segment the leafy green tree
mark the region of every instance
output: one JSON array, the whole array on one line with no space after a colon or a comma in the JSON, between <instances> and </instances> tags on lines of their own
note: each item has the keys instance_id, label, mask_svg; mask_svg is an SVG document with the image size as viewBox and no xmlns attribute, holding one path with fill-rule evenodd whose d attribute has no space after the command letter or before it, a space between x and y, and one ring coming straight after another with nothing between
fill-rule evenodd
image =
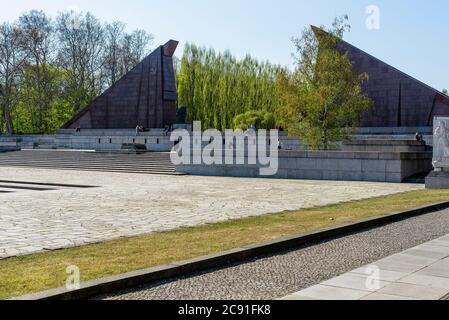
<instances>
[{"instance_id":1,"label":"leafy green tree","mask_svg":"<svg viewBox=\"0 0 449 320\"><path fill-rule=\"evenodd\" d=\"M25 79L28 83L28 87L33 87L33 94L32 98L34 106L34 111L32 116L35 127L38 127L40 132L47 132L46 122L44 118L49 111L52 96L47 93L52 90L51 86L54 82L52 78L53 74L49 69L55 60L53 48L54 46L54 30L51 19L42 11L33 10L26 13L19 17L18 26L22 32L21 45L27 57L27 67L24 68L24 72L28 72ZM29 98L19 92L20 98Z\"/></svg>"},{"instance_id":2,"label":"leafy green tree","mask_svg":"<svg viewBox=\"0 0 449 320\"><path fill-rule=\"evenodd\" d=\"M75 112L72 102L78 99L70 96L74 91L70 89L70 81L71 77L68 71L51 66L39 66L34 65L27 67L23 79L19 85L20 90L19 97L19 102L12 115L15 131L17 133L39 134L48 133L53 133L71 118ZM47 79L51 80L46 83L46 97L48 104L45 109L39 108L39 103L42 99L41 87L36 82L37 73L43 70L48 71Z\"/></svg>"},{"instance_id":3,"label":"leafy green tree","mask_svg":"<svg viewBox=\"0 0 449 320\"><path fill-rule=\"evenodd\" d=\"M345 53L339 50L338 45L344 34L350 27L347 23L348 18L346 16L335 20L332 26L327 32L317 28L305 29L301 37L293 39L297 52L297 68L292 72L281 72L277 80L280 102L277 113L280 124L289 130L289 134L300 136L313 149L329 149L334 142L345 138L358 123L361 113L370 107L371 101L362 90L362 84L367 78L367 74L357 74Z\"/></svg>"},{"instance_id":4,"label":"leafy green tree","mask_svg":"<svg viewBox=\"0 0 449 320\"><path fill-rule=\"evenodd\" d=\"M238 129L245 130L249 128L250 126L254 125L258 129L268 129L266 130L274 129L276 125L276 121L273 113L266 111L262 110L260 111L252 110L242 114L236 116L234 120L234 129Z\"/></svg>"},{"instance_id":5,"label":"leafy green tree","mask_svg":"<svg viewBox=\"0 0 449 320\"><path fill-rule=\"evenodd\" d=\"M18 84L22 75L23 68L26 63L27 56L21 45L22 41L22 32L17 24L3 23L0 26L0 116L0 133L5 132L8 134L12 134L14 130L11 115L18 102Z\"/></svg>"},{"instance_id":6,"label":"leafy green tree","mask_svg":"<svg viewBox=\"0 0 449 320\"><path fill-rule=\"evenodd\" d=\"M177 69L177 77L179 101L179 105L186 107L187 111L188 122L201 121L204 129L215 128L221 130L232 128L234 124L234 118L251 110L273 112L277 103L276 96L276 75L282 69L267 62L260 62L248 56L240 60L236 59L229 51L222 53L217 53L212 49L208 49L188 44L185 49L180 65Z\"/></svg>"},{"instance_id":7,"label":"leafy green tree","mask_svg":"<svg viewBox=\"0 0 449 320\"><path fill-rule=\"evenodd\" d=\"M131 69L149 53L153 36L145 31L137 30L128 33L124 31L125 25L119 22L104 24L90 13L83 14L71 11L60 12L54 20L42 11L32 10L21 15L17 21L0 23L0 134L27 133L52 133L80 110L85 107L104 90L112 85L124 74Z\"/></svg>"}]
</instances>

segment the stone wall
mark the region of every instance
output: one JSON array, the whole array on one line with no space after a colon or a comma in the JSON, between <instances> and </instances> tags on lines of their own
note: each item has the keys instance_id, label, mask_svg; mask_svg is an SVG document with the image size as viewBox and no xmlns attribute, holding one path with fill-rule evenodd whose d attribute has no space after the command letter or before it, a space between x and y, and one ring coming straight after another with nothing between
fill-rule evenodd
<instances>
[{"instance_id":1,"label":"stone wall","mask_svg":"<svg viewBox=\"0 0 449 320\"><path fill-rule=\"evenodd\" d=\"M391 151L398 151L402 152L407 151L423 151L419 144L416 148L412 146L416 133L421 133L426 146L426 150L429 151L433 145L433 127L375 127L371 128L357 128L354 133L349 136L349 140L367 140L372 141L373 149L368 148L365 146L356 147L353 149L346 147L341 143L336 143L336 148L345 151ZM309 149L306 144L301 142L299 138L289 137L287 132L280 132L279 135L280 144L283 150L302 151ZM375 149L382 145L383 145L382 149ZM405 146L406 143L410 146ZM411 143L405 141L410 141Z\"/></svg>"},{"instance_id":2,"label":"stone wall","mask_svg":"<svg viewBox=\"0 0 449 320\"><path fill-rule=\"evenodd\" d=\"M372 139L350 139L350 140L343 142L341 147L342 151L358 151L369 152L373 151L378 152L422 152L426 151L427 147L425 141L407 140L394 140Z\"/></svg>"},{"instance_id":3,"label":"stone wall","mask_svg":"<svg viewBox=\"0 0 449 320\"><path fill-rule=\"evenodd\" d=\"M10 141L12 142L6 141L8 142L0 142L0 153L5 152L15 151L19 151L21 148L19 143L18 142Z\"/></svg>"},{"instance_id":4,"label":"stone wall","mask_svg":"<svg viewBox=\"0 0 449 320\"><path fill-rule=\"evenodd\" d=\"M433 146L433 126L426 126L424 127L372 127L358 128L355 133L350 136L353 139L373 139L386 141L389 140L414 140L417 132L423 135L423 139L426 143L427 146Z\"/></svg>"},{"instance_id":5,"label":"stone wall","mask_svg":"<svg viewBox=\"0 0 449 320\"><path fill-rule=\"evenodd\" d=\"M56 145L58 149L92 150L120 150L123 144L128 144L132 143L145 145L148 151L168 152L171 151L173 144L170 140L170 137L165 134L163 129L153 129L148 132L141 132L137 135L135 130L99 129L84 129L80 132L76 132L73 130L59 130L56 136Z\"/></svg>"},{"instance_id":6,"label":"stone wall","mask_svg":"<svg viewBox=\"0 0 449 320\"><path fill-rule=\"evenodd\" d=\"M416 174L429 172L432 168L432 154L428 152L355 152L329 151L323 152L294 151L279 151L279 169L276 175L263 178L294 179L327 180L360 181L387 182L401 183L405 179ZM181 165L177 167L177 171L194 175L215 176L254 177L260 177L259 172L260 166L256 165Z\"/></svg>"},{"instance_id":7,"label":"stone wall","mask_svg":"<svg viewBox=\"0 0 449 320\"><path fill-rule=\"evenodd\" d=\"M0 134L0 144L4 143L13 142L15 143L23 149L35 149L39 148L44 149L51 149L55 147L55 135L23 135L1 136Z\"/></svg>"}]
</instances>

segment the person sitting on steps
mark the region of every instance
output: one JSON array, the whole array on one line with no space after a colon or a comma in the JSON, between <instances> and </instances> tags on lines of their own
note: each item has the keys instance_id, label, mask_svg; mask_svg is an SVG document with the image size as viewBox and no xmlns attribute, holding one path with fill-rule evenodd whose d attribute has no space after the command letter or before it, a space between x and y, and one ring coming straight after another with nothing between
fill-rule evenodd
<instances>
[{"instance_id":1,"label":"person sitting on steps","mask_svg":"<svg viewBox=\"0 0 449 320\"><path fill-rule=\"evenodd\" d=\"M139 125L137 125L135 129L136 131L136 136L138 136L140 132L144 131L143 130L143 127Z\"/></svg>"},{"instance_id":2,"label":"person sitting on steps","mask_svg":"<svg viewBox=\"0 0 449 320\"><path fill-rule=\"evenodd\" d=\"M170 135L168 134L173 131L172 129L172 125L167 125L167 123L164 127L164 135L166 136Z\"/></svg>"},{"instance_id":3,"label":"person sitting on steps","mask_svg":"<svg viewBox=\"0 0 449 320\"><path fill-rule=\"evenodd\" d=\"M415 136L416 137L416 141L421 142L423 141L423 135L421 133L417 132Z\"/></svg>"}]
</instances>

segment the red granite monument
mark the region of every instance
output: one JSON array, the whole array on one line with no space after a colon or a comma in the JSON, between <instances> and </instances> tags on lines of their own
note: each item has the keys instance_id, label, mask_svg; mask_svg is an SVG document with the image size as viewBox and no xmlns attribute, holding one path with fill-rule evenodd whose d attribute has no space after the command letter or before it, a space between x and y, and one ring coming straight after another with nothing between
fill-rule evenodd
<instances>
[{"instance_id":1,"label":"red granite monument","mask_svg":"<svg viewBox=\"0 0 449 320\"><path fill-rule=\"evenodd\" d=\"M360 74L366 72L370 79L364 83L363 89L373 101L374 105L371 109L362 116L361 123L361 127L432 127L434 116L449 116L449 97L418 80L395 68L354 46L342 40L337 44L340 51L347 54L349 59L354 67ZM316 27L312 27L317 36L324 31Z\"/></svg>"},{"instance_id":2,"label":"red granite monument","mask_svg":"<svg viewBox=\"0 0 449 320\"><path fill-rule=\"evenodd\" d=\"M123 77L64 125L63 129L130 129L139 126L146 128L163 128L168 125L174 124L176 120L177 97L173 61L173 55L178 45L177 41L171 40L164 45L159 47Z\"/></svg>"}]
</instances>

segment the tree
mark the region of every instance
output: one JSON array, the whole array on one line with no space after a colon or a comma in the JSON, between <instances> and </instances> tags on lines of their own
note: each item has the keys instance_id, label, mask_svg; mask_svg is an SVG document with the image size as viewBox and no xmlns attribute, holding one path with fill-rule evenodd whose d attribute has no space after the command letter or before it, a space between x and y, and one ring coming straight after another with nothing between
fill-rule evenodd
<instances>
[{"instance_id":1,"label":"tree","mask_svg":"<svg viewBox=\"0 0 449 320\"><path fill-rule=\"evenodd\" d=\"M258 129L265 129L267 130L274 129L276 125L276 121L273 113L267 111L261 110L263 111L258 111L252 110L240 115L236 116L234 120L234 129L247 130L250 126L254 125Z\"/></svg>"},{"instance_id":2,"label":"tree","mask_svg":"<svg viewBox=\"0 0 449 320\"><path fill-rule=\"evenodd\" d=\"M121 74L120 66L122 49L121 47L123 40L124 34L125 24L117 21L106 25L105 29L106 35L105 65L104 66L108 85L111 86L120 78Z\"/></svg>"},{"instance_id":3,"label":"tree","mask_svg":"<svg viewBox=\"0 0 449 320\"><path fill-rule=\"evenodd\" d=\"M150 49L153 39L153 35L146 32L146 31L137 29L130 34L125 34L122 40L121 53L121 69L120 71L122 75L128 72L145 57L149 53Z\"/></svg>"},{"instance_id":4,"label":"tree","mask_svg":"<svg viewBox=\"0 0 449 320\"><path fill-rule=\"evenodd\" d=\"M0 133L53 133L56 129L55 125L61 125L77 112L83 108L104 90L112 85L123 75L134 67L149 51L153 36L142 30L136 30L128 34L124 32L125 26L122 22L102 23L90 13L83 14L72 11L61 12L54 21L42 11L33 10L24 14L15 22L0 24Z\"/></svg>"},{"instance_id":5,"label":"tree","mask_svg":"<svg viewBox=\"0 0 449 320\"><path fill-rule=\"evenodd\" d=\"M286 72L280 73L277 81L280 98L280 102L277 112L279 123L288 129L290 134L297 135L310 145L310 149L329 149L334 142L345 138L353 127L358 123L361 113L370 107L371 101L362 90L362 84L367 78L367 74L357 74L345 53L339 51L338 44L344 34L350 27L347 23L348 17L336 18L331 28L326 32L316 28L310 29L305 29L300 38L293 38L297 53L296 57L297 67L292 73Z\"/></svg>"},{"instance_id":6,"label":"tree","mask_svg":"<svg viewBox=\"0 0 449 320\"><path fill-rule=\"evenodd\" d=\"M5 130L7 134L13 134L13 122L12 124L11 114L18 101L18 85L24 67L26 63L27 56L22 47L22 33L16 24L4 23L0 25L0 92L1 114L0 130Z\"/></svg>"},{"instance_id":7,"label":"tree","mask_svg":"<svg viewBox=\"0 0 449 320\"><path fill-rule=\"evenodd\" d=\"M125 74L141 61L145 56L149 54L152 43L153 37L152 35L143 30L136 30L129 34L124 32L126 25L120 21L116 21L105 26L105 34L104 71L106 78L106 82L108 87L112 85Z\"/></svg>"},{"instance_id":8,"label":"tree","mask_svg":"<svg viewBox=\"0 0 449 320\"><path fill-rule=\"evenodd\" d=\"M443 94L448 95L449 95L449 93L447 89L443 89L442 92Z\"/></svg>"},{"instance_id":9,"label":"tree","mask_svg":"<svg viewBox=\"0 0 449 320\"><path fill-rule=\"evenodd\" d=\"M103 26L91 13L84 14L71 11L60 13L57 19L58 37L60 47L58 51L58 66L70 73L72 78L70 87L73 91L72 94L73 100L74 112L77 112L83 108L95 97L103 90L103 81L104 47L105 39Z\"/></svg>"},{"instance_id":10,"label":"tree","mask_svg":"<svg viewBox=\"0 0 449 320\"><path fill-rule=\"evenodd\" d=\"M12 114L15 132L22 134L26 133L31 134L53 133L65 123L73 116L73 109L71 105L70 92L66 90L70 81L71 76L66 70L57 68L53 66L46 66L46 71L50 80L46 85L46 92L48 103L44 112L38 112L36 105L41 98L41 94L39 87L35 85L35 80L38 66L34 65L30 65L25 70L23 78L19 84L19 101Z\"/></svg>"},{"instance_id":11,"label":"tree","mask_svg":"<svg viewBox=\"0 0 449 320\"><path fill-rule=\"evenodd\" d=\"M276 75L281 68L266 62L260 62L248 55L239 61L228 51L221 53L217 53L212 49L208 49L187 43L179 68L177 68L177 76L179 104L187 108L187 122L201 121L204 129L215 128L221 130L233 128L235 117L252 110L256 111L273 112L276 105Z\"/></svg>"},{"instance_id":12,"label":"tree","mask_svg":"<svg viewBox=\"0 0 449 320\"><path fill-rule=\"evenodd\" d=\"M41 11L32 11L22 15L19 19L19 24L22 34L22 46L28 57L28 64L33 66L27 69L27 75L26 80L28 88L33 89L26 92L33 92L33 95L29 96L25 95L21 92L21 100L26 102L31 107L28 111L33 122L33 126L37 131L42 133L48 131L45 119L50 111L51 99L50 91L54 81L53 74L49 69L54 60L54 41L53 43L54 29L51 20Z\"/></svg>"}]
</instances>

